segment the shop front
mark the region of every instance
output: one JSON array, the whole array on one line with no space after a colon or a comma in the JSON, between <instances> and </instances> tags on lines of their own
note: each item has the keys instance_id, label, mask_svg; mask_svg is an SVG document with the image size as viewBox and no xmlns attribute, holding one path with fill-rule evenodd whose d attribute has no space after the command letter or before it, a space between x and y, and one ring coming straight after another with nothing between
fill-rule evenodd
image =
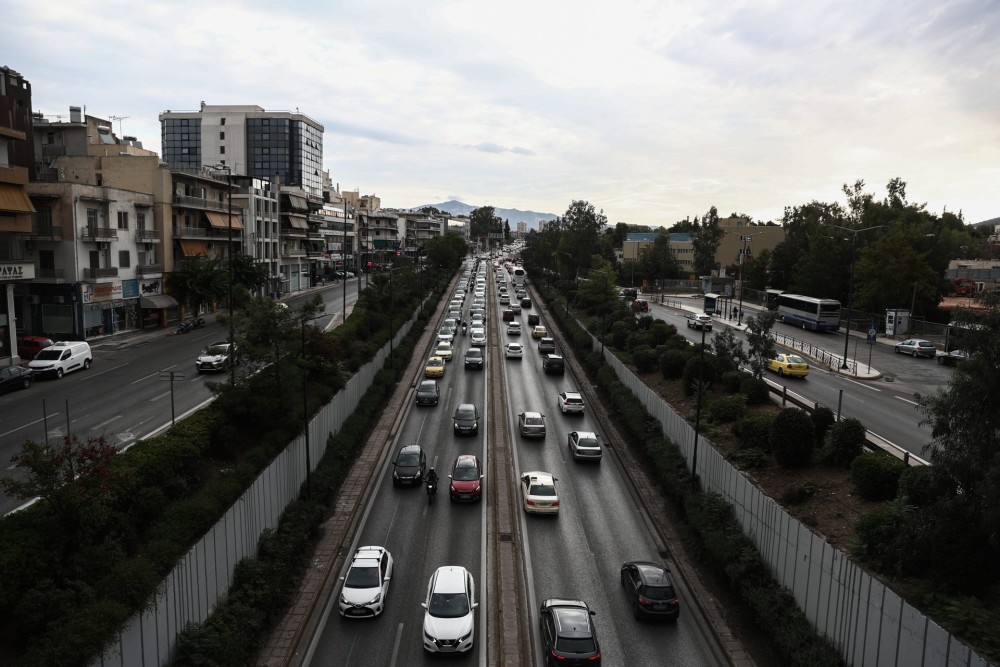
<instances>
[{"instance_id":1,"label":"shop front","mask_svg":"<svg viewBox=\"0 0 1000 667\"><path fill-rule=\"evenodd\" d=\"M80 283L84 338L89 339L98 336L115 334L139 329L140 324L139 293L138 281L134 279L101 283Z\"/></svg>"},{"instance_id":2,"label":"shop front","mask_svg":"<svg viewBox=\"0 0 1000 667\"><path fill-rule=\"evenodd\" d=\"M139 302L142 313L142 329L154 329L167 327L171 322L179 321L179 305L174 297L161 291L162 279L139 282L140 297Z\"/></svg>"}]
</instances>

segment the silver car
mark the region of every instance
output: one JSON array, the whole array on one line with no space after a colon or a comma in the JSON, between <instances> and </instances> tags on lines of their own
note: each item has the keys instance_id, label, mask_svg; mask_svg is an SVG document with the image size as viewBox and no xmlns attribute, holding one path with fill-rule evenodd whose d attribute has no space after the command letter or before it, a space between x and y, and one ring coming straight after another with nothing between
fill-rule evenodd
<instances>
[{"instance_id":1,"label":"silver car","mask_svg":"<svg viewBox=\"0 0 1000 667\"><path fill-rule=\"evenodd\" d=\"M911 355L915 358L917 357L934 358L937 352L934 344L929 341L921 339L908 339L896 344L894 349L897 354L907 354Z\"/></svg>"},{"instance_id":2,"label":"silver car","mask_svg":"<svg viewBox=\"0 0 1000 667\"><path fill-rule=\"evenodd\" d=\"M544 415L537 412L532 412L526 411L519 414L519 430L522 437L533 437L544 438L546 434L546 428L544 419Z\"/></svg>"}]
</instances>

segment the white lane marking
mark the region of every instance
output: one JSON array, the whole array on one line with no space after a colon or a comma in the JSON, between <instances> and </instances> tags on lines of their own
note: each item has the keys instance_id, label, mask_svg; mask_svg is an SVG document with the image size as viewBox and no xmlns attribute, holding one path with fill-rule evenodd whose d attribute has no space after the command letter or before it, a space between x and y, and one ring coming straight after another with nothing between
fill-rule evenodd
<instances>
[{"instance_id":1,"label":"white lane marking","mask_svg":"<svg viewBox=\"0 0 1000 667\"><path fill-rule=\"evenodd\" d=\"M96 429L100 429L105 426L115 421L121 417L121 415L117 415L101 423L97 424L92 428Z\"/></svg>"},{"instance_id":2,"label":"white lane marking","mask_svg":"<svg viewBox=\"0 0 1000 667\"><path fill-rule=\"evenodd\" d=\"M919 406L919 403L899 396L895 396L893 397L904 402L906 402L914 406Z\"/></svg>"},{"instance_id":3,"label":"white lane marking","mask_svg":"<svg viewBox=\"0 0 1000 667\"><path fill-rule=\"evenodd\" d=\"M158 371L137 379L129 384L136 384L151 378L159 376L159 374L165 371L169 371L170 369L175 368L178 364L174 364Z\"/></svg>"},{"instance_id":4,"label":"white lane marking","mask_svg":"<svg viewBox=\"0 0 1000 667\"><path fill-rule=\"evenodd\" d=\"M390 667L394 667L397 662L400 644L404 626L402 622L398 624L394 645L390 663Z\"/></svg>"},{"instance_id":5,"label":"white lane marking","mask_svg":"<svg viewBox=\"0 0 1000 667\"><path fill-rule=\"evenodd\" d=\"M841 376L846 381L854 384L861 387L878 392L881 392L881 390L877 388L867 384Z\"/></svg>"},{"instance_id":6,"label":"white lane marking","mask_svg":"<svg viewBox=\"0 0 1000 667\"><path fill-rule=\"evenodd\" d=\"M96 377L113 371L124 367L129 364L126 363L94 373L88 373L88 377Z\"/></svg>"},{"instance_id":7,"label":"white lane marking","mask_svg":"<svg viewBox=\"0 0 1000 667\"><path fill-rule=\"evenodd\" d=\"M149 402L153 402L161 399L165 397L170 395L171 394L170 390L160 394L149 399Z\"/></svg>"},{"instance_id":8,"label":"white lane marking","mask_svg":"<svg viewBox=\"0 0 1000 667\"><path fill-rule=\"evenodd\" d=\"M27 423L21 426L6 432L0 434L0 438L1 438L42 422L45 420L43 419L39 419ZM59 415L61 413L54 413L48 416L49 419L53 418Z\"/></svg>"}]
</instances>

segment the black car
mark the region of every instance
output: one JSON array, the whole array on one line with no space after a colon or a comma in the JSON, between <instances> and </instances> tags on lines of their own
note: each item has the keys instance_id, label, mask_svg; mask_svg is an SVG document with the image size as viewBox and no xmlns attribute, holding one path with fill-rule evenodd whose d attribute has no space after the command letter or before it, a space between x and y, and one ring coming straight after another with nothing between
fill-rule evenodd
<instances>
[{"instance_id":1,"label":"black car","mask_svg":"<svg viewBox=\"0 0 1000 667\"><path fill-rule=\"evenodd\" d=\"M529 309L533 306L532 305L530 298L523 298L522 300L521 298L520 306L524 309Z\"/></svg>"},{"instance_id":2,"label":"black car","mask_svg":"<svg viewBox=\"0 0 1000 667\"><path fill-rule=\"evenodd\" d=\"M592 618L595 614L586 603L578 600L560 599L553 598L543 601L540 608L540 633L546 665L571 667L584 665L601 666L601 653Z\"/></svg>"},{"instance_id":3,"label":"black car","mask_svg":"<svg viewBox=\"0 0 1000 667\"><path fill-rule=\"evenodd\" d=\"M628 561L621 566L621 583L632 606L633 614L637 619L645 617L678 620L680 607L678 599L667 569L661 565L652 562L640 561Z\"/></svg>"},{"instance_id":4,"label":"black car","mask_svg":"<svg viewBox=\"0 0 1000 667\"><path fill-rule=\"evenodd\" d=\"M545 374L555 374L560 375L564 374L565 368L564 358L560 355L554 354L546 354L543 358L542 368Z\"/></svg>"},{"instance_id":5,"label":"black car","mask_svg":"<svg viewBox=\"0 0 1000 667\"><path fill-rule=\"evenodd\" d=\"M528 326L536 326L540 324L540 315L537 313L528 314Z\"/></svg>"},{"instance_id":6,"label":"black car","mask_svg":"<svg viewBox=\"0 0 1000 667\"><path fill-rule=\"evenodd\" d=\"M538 343L538 351L542 354L554 354L556 351L556 347L554 339L550 337L542 337Z\"/></svg>"},{"instance_id":7,"label":"black car","mask_svg":"<svg viewBox=\"0 0 1000 667\"><path fill-rule=\"evenodd\" d=\"M457 434L477 434L479 415L477 407L473 404L460 404L456 409L454 416L454 432Z\"/></svg>"},{"instance_id":8,"label":"black car","mask_svg":"<svg viewBox=\"0 0 1000 667\"><path fill-rule=\"evenodd\" d=\"M393 462L393 483L395 487L405 484L418 484L423 481L426 470L426 454L419 445L407 445L402 447Z\"/></svg>"},{"instance_id":9,"label":"black car","mask_svg":"<svg viewBox=\"0 0 1000 667\"><path fill-rule=\"evenodd\" d=\"M19 366L9 366L11 367L0 368L0 392L5 392L17 389L26 389L30 387L33 381L33 376L32 371L25 367Z\"/></svg>"},{"instance_id":10,"label":"black car","mask_svg":"<svg viewBox=\"0 0 1000 667\"><path fill-rule=\"evenodd\" d=\"M465 369L483 369L484 365L484 359L482 349L477 347L469 349L466 353L464 359L464 365Z\"/></svg>"},{"instance_id":11,"label":"black car","mask_svg":"<svg viewBox=\"0 0 1000 667\"><path fill-rule=\"evenodd\" d=\"M433 380L424 380L419 383L416 391L415 398L417 405L437 405L439 401L439 389L437 381Z\"/></svg>"}]
</instances>

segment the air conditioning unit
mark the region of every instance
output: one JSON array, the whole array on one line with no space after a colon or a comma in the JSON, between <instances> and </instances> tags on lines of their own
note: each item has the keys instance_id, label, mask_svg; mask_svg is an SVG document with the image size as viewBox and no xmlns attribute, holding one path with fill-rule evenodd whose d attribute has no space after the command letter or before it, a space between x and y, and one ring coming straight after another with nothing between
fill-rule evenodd
<instances>
[{"instance_id":1,"label":"air conditioning unit","mask_svg":"<svg viewBox=\"0 0 1000 667\"><path fill-rule=\"evenodd\" d=\"M109 249L111 243L107 242L98 242L98 249L101 250L105 250Z\"/></svg>"}]
</instances>

